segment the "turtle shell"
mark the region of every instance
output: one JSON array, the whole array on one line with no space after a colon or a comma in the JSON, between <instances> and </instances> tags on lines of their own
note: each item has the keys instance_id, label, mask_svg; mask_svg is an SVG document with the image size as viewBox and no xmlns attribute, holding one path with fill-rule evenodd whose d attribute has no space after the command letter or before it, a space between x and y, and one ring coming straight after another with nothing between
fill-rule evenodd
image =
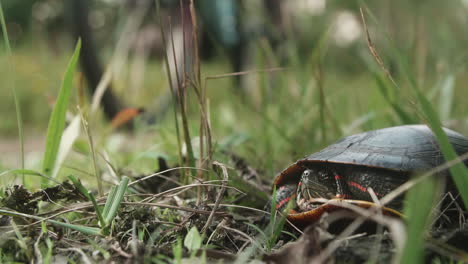
<instances>
[{"instance_id":1,"label":"turtle shell","mask_svg":"<svg viewBox=\"0 0 468 264\"><path fill-rule=\"evenodd\" d=\"M328 163L358 165L392 170L406 172L425 171L438 166L444 163L444 159L439 147L436 139L431 130L425 125L405 125L370 131L346 137L327 147L302 159L297 161L281 172L276 178L274 184L281 185L285 182L296 181L304 169L304 166L311 163ZM454 131L444 128L444 130L458 155L461 155L468 152L468 138Z\"/></svg>"},{"instance_id":2,"label":"turtle shell","mask_svg":"<svg viewBox=\"0 0 468 264\"><path fill-rule=\"evenodd\" d=\"M430 129L424 125L405 125L370 131L346 137L327 147L322 150L297 161L278 174L273 184L279 188L283 186L291 186L299 182L301 175L305 168L315 165L325 165L340 164L340 166L362 166L390 170L403 173L400 175L408 175L412 172L421 171L427 171L444 163L444 159L434 135ZM468 152L468 138L460 134L449 129L443 128L458 155L461 155ZM310 211L300 213L294 212L290 212L288 217L290 220L311 221L318 218L324 211L330 211L323 206Z\"/></svg>"}]
</instances>

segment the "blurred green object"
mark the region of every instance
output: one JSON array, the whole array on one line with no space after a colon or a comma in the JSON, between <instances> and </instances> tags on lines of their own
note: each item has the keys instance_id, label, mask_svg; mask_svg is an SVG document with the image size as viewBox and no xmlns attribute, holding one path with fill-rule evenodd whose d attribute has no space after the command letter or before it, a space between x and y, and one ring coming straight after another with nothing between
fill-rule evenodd
<instances>
[{"instance_id":1,"label":"blurred green object","mask_svg":"<svg viewBox=\"0 0 468 264\"><path fill-rule=\"evenodd\" d=\"M6 19L7 25L15 25L20 26L16 28L23 32L28 30L31 21L32 13L32 7L36 1L16 0L2 0L2 4L4 11ZM11 34L15 32L9 32Z\"/></svg>"},{"instance_id":2,"label":"blurred green object","mask_svg":"<svg viewBox=\"0 0 468 264\"><path fill-rule=\"evenodd\" d=\"M201 16L203 24L207 31L211 33L215 40L219 42L223 47L232 48L239 44L241 40L240 33L238 29L239 21L238 23L239 15L239 2L236 0L225 0L221 1L217 0L200 0L198 3L199 15Z\"/></svg>"}]
</instances>

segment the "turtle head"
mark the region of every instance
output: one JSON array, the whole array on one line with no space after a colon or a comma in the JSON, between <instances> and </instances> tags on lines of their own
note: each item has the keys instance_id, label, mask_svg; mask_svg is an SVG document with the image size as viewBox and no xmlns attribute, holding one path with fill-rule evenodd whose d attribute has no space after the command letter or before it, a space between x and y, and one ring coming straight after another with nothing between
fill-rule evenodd
<instances>
[{"instance_id":1,"label":"turtle head","mask_svg":"<svg viewBox=\"0 0 468 264\"><path fill-rule=\"evenodd\" d=\"M330 198L334 196L333 191L334 187L332 183L328 181L329 176L327 172L310 169L305 169L302 174L297 191L298 200L302 199L309 200L313 198Z\"/></svg>"}]
</instances>

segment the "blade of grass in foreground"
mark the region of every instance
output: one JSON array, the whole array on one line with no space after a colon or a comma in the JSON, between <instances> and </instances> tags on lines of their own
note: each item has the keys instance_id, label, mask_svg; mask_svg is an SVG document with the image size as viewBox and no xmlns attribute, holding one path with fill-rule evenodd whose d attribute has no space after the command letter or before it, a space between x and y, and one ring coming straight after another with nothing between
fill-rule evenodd
<instances>
[{"instance_id":1,"label":"blade of grass in foreground","mask_svg":"<svg viewBox=\"0 0 468 264\"><path fill-rule=\"evenodd\" d=\"M105 220L105 222L109 224L112 222L116 215L121 204L128 187L129 179L128 177L124 176L121 181L116 190L114 195L113 196L110 204L106 202L104 210L102 211L107 213L105 214L103 213ZM106 207L109 207L108 210Z\"/></svg>"},{"instance_id":2,"label":"blade of grass in foreground","mask_svg":"<svg viewBox=\"0 0 468 264\"><path fill-rule=\"evenodd\" d=\"M457 159L457 154L451 144L447 135L442 128L442 124L437 113L432 106L428 99L418 87L415 79L408 62L408 58L404 56L400 50L396 48L396 45L390 45L393 49L395 57L398 59L398 63L402 70L401 71L402 75L406 78L421 108L421 112L423 115L424 120L429 126L433 132L440 146L443 155L446 161L449 161ZM468 188L464 186L468 186L468 170L463 163L458 163L449 168L452 177L463 199L465 206L468 206ZM378 53L370 43L370 36L368 35L369 48L372 54L379 64L384 72L388 73L387 76L396 87L397 85L385 67L379 59ZM367 7L365 12L370 15L375 20L377 19ZM361 14L365 27L366 27L363 13L361 8ZM393 41L386 35L385 35L389 42Z\"/></svg>"},{"instance_id":3,"label":"blade of grass in foreground","mask_svg":"<svg viewBox=\"0 0 468 264\"><path fill-rule=\"evenodd\" d=\"M39 172L34 170L24 169L14 169L12 170L5 171L1 173L0 172L0 177L4 175L10 174L14 174L29 175L43 177L44 179L53 181L58 184L60 184L61 183L52 178Z\"/></svg>"},{"instance_id":4,"label":"blade of grass in foreground","mask_svg":"<svg viewBox=\"0 0 468 264\"><path fill-rule=\"evenodd\" d=\"M16 217L21 217L33 219L40 221L46 221L55 225L56 225L78 231L85 234L92 235L101 236L100 229L98 228L71 224L54 220L49 219L32 215L11 211L0 209L0 215L4 215Z\"/></svg>"},{"instance_id":5,"label":"blade of grass in foreground","mask_svg":"<svg viewBox=\"0 0 468 264\"><path fill-rule=\"evenodd\" d=\"M421 112L423 115L424 120L432 130L439 144L440 148L445 160L448 161L457 160L458 155L451 144L447 135L443 129L438 113L436 112L424 93L418 87L410 68L407 58L402 55L400 51L396 49L400 64L410 85L411 90L412 89L421 108ZM461 162L454 165L449 168L450 173L460 193L466 207L468 207L468 169L463 162Z\"/></svg>"},{"instance_id":6,"label":"blade of grass in foreground","mask_svg":"<svg viewBox=\"0 0 468 264\"><path fill-rule=\"evenodd\" d=\"M416 186L408 192L405 204L404 213L409 221L407 223L408 228L407 231L407 237L400 263L423 263L424 249L424 236L430 222L431 215L431 211L435 202L435 197L438 197L438 194L440 183L435 177L430 177Z\"/></svg>"},{"instance_id":7,"label":"blade of grass in foreground","mask_svg":"<svg viewBox=\"0 0 468 264\"><path fill-rule=\"evenodd\" d=\"M418 123L416 119L414 118L401 107L398 101L399 100L401 100L401 98L397 98L396 100L391 98L390 93L391 92L395 93L393 94L398 94L398 90L396 87L389 85L387 81L384 78L384 77L377 73L373 73L375 79L380 93L392 108L393 110L396 114L401 122L405 124L413 124Z\"/></svg>"},{"instance_id":8,"label":"blade of grass in foreground","mask_svg":"<svg viewBox=\"0 0 468 264\"><path fill-rule=\"evenodd\" d=\"M415 82L410 82L412 83L411 87L415 93L421 107L422 112L424 115L425 120L435 135L440 146L443 155L446 161L451 161L457 159L458 155L451 144L447 135L443 129L439 116L427 98L422 92L415 84ZM468 170L464 163L461 162L454 165L449 168L451 175L461 195L465 205L468 207ZM407 68L408 68L407 64L402 64Z\"/></svg>"},{"instance_id":9,"label":"blade of grass in foreground","mask_svg":"<svg viewBox=\"0 0 468 264\"><path fill-rule=\"evenodd\" d=\"M44 156L42 171L48 175L53 171L56 161L60 143L65 124L65 118L72 87L73 75L76 67L80 52L81 44L81 40L78 40L72 57L67 67L57 100L52 112L49 122L46 140L46 148ZM43 181L43 185L47 182Z\"/></svg>"},{"instance_id":10,"label":"blade of grass in foreground","mask_svg":"<svg viewBox=\"0 0 468 264\"><path fill-rule=\"evenodd\" d=\"M446 161L451 161L457 159L458 155L451 144L447 135L443 129L438 113L436 112L424 93L418 87L408 63L408 59L402 55L402 53L397 49L395 49L398 59L399 64L401 67L405 77L406 77L415 96L421 108L420 110L423 115L424 120L432 130L439 144L442 153ZM449 168L450 173L464 202L465 206L468 206L468 181L468 170L464 163L461 162L454 165Z\"/></svg>"},{"instance_id":11,"label":"blade of grass in foreground","mask_svg":"<svg viewBox=\"0 0 468 264\"><path fill-rule=\"evenodd\" d=\"M103 217L102 212L92 192L87 189L82 184L75 176L71 175L68 176L68 177L79 191L87 198L92 202L94 208L99 221L101 227L106 227L107 225Z\"/></svg>"},{"instance_id":12,"label":"blade of grass in foreground","mask_svg":"<svg viewBox=\"0 0 468 264\"><path fill-rule=\"evenodd\" d=\"M432 130L436 137L439 144L444 157L446 161L456 160L458 156L453 147L450 143L449 139L447 135L444 131L441 123L439 118L437 114L428 100L417 87L413 87L420 104L423 112L427 120L428 124ZM458 163L453 166L449 168L450 172L459 191L463 199L465 206L468 206L468 170L464 164L465 163Z\"/></svg>"},{"instance_id":13,"label":"blade of grass in foreground","mask_svg":"<svg viewBox=\"0 0 468 264\"><path fill-rule=\"evenodd\" d=\"M15 86L15 82L12 79L13 74L10 74L10 83L11 81L10 87L11 87L14 99L15 109L17 121L18 131L20 142L20 153L21 169L25 169L24 160L24 141L21 110ZM7 60L9 71L14 72L12 64L10 60L12 56L12 54L8 34L4 15L2 6L0 0L0 19L1 27L3 34L4 43L6 48L7 56ZM23 185L25 182L23 177L23 179Z\"/></svg>"},{"instance_id":14,"label":"blade of grass in foreground","mask_svg":"<svg viewBox=\"0 0 468 264\"><path fill-rule=\"evenodd\" d=\"M425 229L427 228L431 207L434 201L435 193L437 188L434 177L427 180L409 192L405 210L405 214L409 216L406 245L403 251L402 259L401 263L422 263L423 259L423 247L421 244ZM394 53L402 70L402 74L407 80L421 108L417 109L423 116L424 121L430 126L438 142L444 157L446 161L451 161L457 159L457 154L451 144L447 135L443 129L438 115L427 98L419 88L409 65L407 56L406 58L393 44L394 49ZM468 205L468 188L464 187L468 185L468 170L463 163L459 163L449 168L451 175L455 182L465 204ZM371 45L369 33L367 32L368 41L370 51L385 73L389 73L384 66L379 59L377 52ZM389 74L387 76L396 87L398 86ZM361 8L361 15L365 26L365 19ZM366 7L367 13L372 14Z\"/></svg>"}]
</instances>

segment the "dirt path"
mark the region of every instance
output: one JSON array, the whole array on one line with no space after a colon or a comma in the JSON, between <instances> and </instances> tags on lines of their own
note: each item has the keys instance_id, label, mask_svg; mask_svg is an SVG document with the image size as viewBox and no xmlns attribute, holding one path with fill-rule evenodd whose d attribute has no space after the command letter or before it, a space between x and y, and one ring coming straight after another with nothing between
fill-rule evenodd
<instances>
[{"instance_id":1,"label":"dirt path","mask_svg":"<svg viewBox=\"0 0 468 264\"><path fill-rule=\"evenodd\" d=\"M0 166L4 168L20 168L21 164L20 163L20 143L19 138L8 138L0 138L0 152L2 153L0 157ZM36 167L40 161L44 150L44 135L35 135L33 136L26 136L24 144L25 162L26 168Z\"/></svg>"}]
</instances>

